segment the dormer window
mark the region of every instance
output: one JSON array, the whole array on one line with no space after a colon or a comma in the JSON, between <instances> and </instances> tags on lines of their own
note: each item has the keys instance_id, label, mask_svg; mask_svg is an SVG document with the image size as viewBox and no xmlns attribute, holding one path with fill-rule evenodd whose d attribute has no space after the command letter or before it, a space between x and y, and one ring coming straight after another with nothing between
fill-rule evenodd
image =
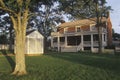
<instances>
[{"instance_id":1,"label":"dormer window","mask_svg":"<svg viewBox=\"0 0 120 80\"><path fill-rule=\"evenodd\" d=\"M90 31L96 31L97 29L95 26L95 24L91 24L90 27Z\"/></svg>"},{"instance_id":2,"label":"dormer window","mask_svg":"<svg viewBox=\"0 0 120 80\"><path fill-rule=\"evenodd\" d=\"M68 27L64 28L64 33L67 33L68 32L68 28L66 28Z\"/></svg>"},{"instance_id":3,"label":"dormer window","mask_svg":"<svg viewBox=\"0 0 120 80\"><path fill-rule=\"evenodd\" d=\"M80 32L81 30L80 26L77 26L76 28L76 32Z\"/></svg>"}]
</instances>

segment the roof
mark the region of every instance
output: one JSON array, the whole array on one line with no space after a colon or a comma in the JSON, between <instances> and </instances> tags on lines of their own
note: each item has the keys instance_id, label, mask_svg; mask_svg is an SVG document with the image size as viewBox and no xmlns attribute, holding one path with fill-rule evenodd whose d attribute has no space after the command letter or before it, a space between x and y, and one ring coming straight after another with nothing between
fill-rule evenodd
<instances>
[{"instance_id":1,"label":"roof","mask_svg":"<svg viewBox=\"0 0 120 80\"><path fill-rule=\"evenodd\" d=\"M58 27L62 28L67 27L80 26L81 24L81 26L85 25L96 24L96 18L90 18L88 19L76 20L77 21L67 22L63 23L58 26ZM107 20L107 19L103 17L102 22L103 20L103 22Z\"/></svg>"},{"instance_id":2,"label":"roof","mask_svg":"<svg viewBox=\"0 0 120 80\"><path fill-rule=\"evenodd\" d=\"M38 38L42 38L40 37L45 38L43 36L39 31L35 30L29 30L31 31L27 31L26 36L27 37Z\"/></svg>"},{"instance_id":3,"label":"roof","mask_svg":"<svg viewBox=\"0 0 120 80\"><path fill-rule=\"evenodd\" d=\"M30 30L26 32L26 35L28 35L37 30L34 29L32 30Z\"/></svg>"}]
</instances>

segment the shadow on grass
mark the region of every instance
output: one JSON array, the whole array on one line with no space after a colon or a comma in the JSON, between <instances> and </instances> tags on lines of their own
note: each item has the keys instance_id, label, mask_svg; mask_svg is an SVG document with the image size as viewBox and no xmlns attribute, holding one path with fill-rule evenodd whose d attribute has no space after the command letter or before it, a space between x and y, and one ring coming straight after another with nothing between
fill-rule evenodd
<instances>
[{"instance_id":1,"label":"shadow on grass","mask_svg":"<svg viewBox=\"0 0 120 80\"><path fill-rule=\"evenodd\" d=\"M75 63L86 65L99 68L101 69L108 70L106 71L110 70L118 74L120 74L119 70L120 72L120 56L116 56L112 54L99 54L85 53L58 53L50 54L51 53L47 54L46 55L61 59L69 61Z\"/></svg>"},{"instance_id":2,"label":"shadow on grass","mask_svg":"<svg viewBox=\"0 0 120 80\"><path fill-rule=\"evenodd\" d=\"M12 71L13 71L15 67L15 63L13 59L12 59L10 55L9 56L6 50L1 50L1 52L6 58L10 65L12 69Z\"/></svg>"}]
</instances>

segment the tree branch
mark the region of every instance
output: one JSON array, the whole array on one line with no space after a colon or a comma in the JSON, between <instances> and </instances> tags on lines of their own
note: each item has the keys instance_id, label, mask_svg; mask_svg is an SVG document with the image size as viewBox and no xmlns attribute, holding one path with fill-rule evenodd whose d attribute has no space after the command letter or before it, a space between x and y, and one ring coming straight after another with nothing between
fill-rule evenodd
<instances>
[{"instance_id":1,"label":"tree branch","mask_svg":"<svg viewBox=\"0 0 120 80\"><path fill-rule=\"evenodd\" d=\"M13 14L13 15L17 16L17 15L14 11L4 7L0 7L0 9L8 12Z\"/></svg>"},{"instance_id":2,"label":"tree branch","mask_svg":"<svg viewBox=\"0 0 120 80\"><path fill-rule=\"evenodd\" d=\"M16 21L13 16L10 16L11 19L13 23L13 27L16 31L17 30L16 26L17 27Z\"/></svg>"},{"instance_id":3,"label":"tree branch","mask_svg":"<svg viewBox=\"0 0 120 80\"><path fill-rule=\"evenodd\" d=\"M3 1L4 0L0 0L0 5L3 7L5 7L5 5Z\"/></svg>"}]
</instances>

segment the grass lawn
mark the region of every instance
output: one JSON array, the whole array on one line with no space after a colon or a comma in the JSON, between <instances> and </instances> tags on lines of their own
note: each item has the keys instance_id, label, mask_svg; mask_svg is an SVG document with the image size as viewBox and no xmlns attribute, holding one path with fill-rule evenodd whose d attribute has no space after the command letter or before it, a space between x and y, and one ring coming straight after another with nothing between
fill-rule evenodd
<instances>
[{"instance_id":1,"label":"grass lawn","mask_svg":"<svg viewBox=\"0 0 120 80\"><path fill-rule=\"evenodd\" d=\"M26 63L27 67L28 75L16 77L15 76L11 76L10 74L14 66L14 56L10 57L4 56L0 56L0 80L120 80L120 56L118 56L111 54L97 54L79 53L51 53L47 54L38 56L26 56Z\"/></svg>"}]
</instances>

